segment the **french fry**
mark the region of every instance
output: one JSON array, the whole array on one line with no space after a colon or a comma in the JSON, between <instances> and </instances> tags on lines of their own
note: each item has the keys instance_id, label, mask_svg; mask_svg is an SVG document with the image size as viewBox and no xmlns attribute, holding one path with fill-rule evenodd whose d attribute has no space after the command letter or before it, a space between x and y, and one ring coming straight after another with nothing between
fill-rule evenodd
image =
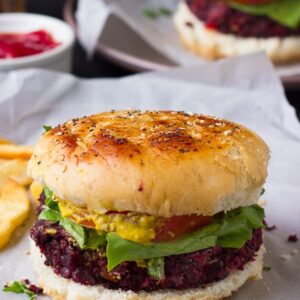
<instances>
[{"instance_id":1,"label":"french fry","mask_svg":"<svg viewBox=\"0 0 300 300\"><path fill-rule=\"evenodd\" d=\"M1 138L0 136L0 144L13 144L13 142L11 142L11 141L4 138Z\"/></svg>"},{"instance_id":2,"label":"french fry","mask_svg":"<svg viewBox=\"0 0 300 300\"><path fill-rule=\"evenodd\" d=\"M32 180L26 173L27 173L27 160L20 159L6 160L2 159L1 161L0 159L0 188L8 177L14 180L24 186L26 186L30 184Z\"/></svg>"},{"instance_id":3,"label":"french fry","mask_svg":"<svg viewBox=\"0 0 300 300\"><path fill-rule=\"evenodd\" d=\"M30 186L30 192L33 198L36 202L38 202L41 192L42 194L43 188L38 182L34 181L33 181Z\"/></svg>"},{"instance_id":4,"label":"french fry","mask_svg":"<svg viewBox=\"0 0 300 300\"><path fill-rule=\"evenodd\" d=\"M0 190L0 249L4 247L9 241L12 234L17 227L24 223L27 218L29 214L30 205L30 201L27 195L25 188L16 182L8 178L5 183Z\"/></svg>"},{"instance_id":5,"label":"french fry","mask_svg":"<svg viewBox=\"0 0 300 300\"><path fill-rule=\"evenodd\" d=\"M0 144L0 158L9 159L13 159L17 158L24 159L29 159L31 156L33 152L33 148L29 146L20 145L8 144Z\"/></svg>"}]
</instances>

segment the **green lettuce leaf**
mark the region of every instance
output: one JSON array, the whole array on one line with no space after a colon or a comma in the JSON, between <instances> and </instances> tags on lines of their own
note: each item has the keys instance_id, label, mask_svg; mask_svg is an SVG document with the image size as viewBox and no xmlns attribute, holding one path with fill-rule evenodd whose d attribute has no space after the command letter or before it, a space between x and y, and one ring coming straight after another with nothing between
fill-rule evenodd
<instances>
[{"instance_id":1,"label":"green lettuce leaf","mask_svg":"<svg viewBox=\"0 0 300 300\"><path fill-rule=\"evenodd\" d=\"M99 232L95 230L86 228L68 219L63 217L60 212L57 202L53 200L53 194L51 190L45 187L44 192L46 198L45 201L45 206L37 219L43 220L47 220L53 222L59 222L59 225L63 227L76 241L81 249L97 249L101 246L104 246L106 243L105 232Z\"/></svg>"},{"instance_id":2,"label":"green lettuce leaf","mask_svg":"<svg viewBox=\"0 0 300 300\"><path fill-rule=\"evenodd\" d=\"M60 213L59 209L58 204L57 202L53 200L53 193L50 189L46 187L47 188L44 188L43 192L45 196L45 206L55 211Z\"/></svg>"},{"instance_id":3,"label":"green lettuce leaf","mask_svg":"<svg viewBox=\"0 0 300 300\"><path fill-rule=\"evenodd\" d=\"M298 27L300 23L300 1L296 0L276 0L272 2L267 4L255 5L251 5L239 3L233 0L229 2L230 6L235 9L240 11L254 15L261 16L266 16L279 23L287 27L294 29Z\"/></svg>"},{"instance_id":4,"label":"green lettuce leaf","mask_svg":"<svg viewBox=\"0 0 300 300\"><path fill-rule=\"evenodd\" d=\"M48 208L44 208L40 214L38 218L40 220L45 220L53 222L60 222L62 218L62 216L58 212Z\"/></svg>"},{"instance_id":5,"label":"green lettuce leaf","mask_svg":"<svg viewBox=\"0 0 300 300\"><path fill-rule=\"evenodd\" d=\"M87 249L97 250L100 246L106 245L107 241L106 240L106 233L102 231L98 231L91 229L89 229L85 228L85 239L84 248Z\"/></svg>"},{"instance_id":6,"label":"green lettuce leaf","mask_svg":"<svg viewBox=\"0 0 300 300\"><path fill-rule=\"evenodd\" d=\"M241 248L247 240L251 238L253 229L263 227L264 211L262 208L256 205L251 206L238 208L228 212L225 216L220 215L217 217L217 221L222 224L218 232L218 245L224 248Z\"/></svg>"},{"instance_id":7,"label":"green lettuce leaf","mask_svg":"<svg viewBox=\"0 0 300 300\"><path fill-rule=\"evenodd\" d=\"M18 294L25 294L28 296L29 300L34 300L36 295L35 293L28 289L26 285L21 282L17 281L14 281L14 282L7 284L3 289L4 292L10 292Z\"/></svg>"},{"instance_id":8,"label":"green lettuce leaf","mask_svg":"<svg viewBox=\"0 0 300 300\"><path fill-rule=\"evenodd\" d=\"M164 278L165 277L164 268L164 258L162 257L158 257L160 258L154 258L147 260L147 267L148 275L153 277L158 280L160 280Z\"/></svg>"},{"instance_id":9,"label":"green lettuce leaf","mask_svg":"<svg viewBox=\"0 0 300 300\"><path fill-rule=\"evenodd\" d=\"M259 205L253 205L249 207L237 208L225 214L221 213L217 215L212 223L202 228L173 241L168 242L154 243L145 245L122 239L115 233L108 233L106 238L108 243L106 253L108 260L107 270L110 271L122 262L127 261L145 260L155 258L188 253L220 245L221 247L240 248L251 238L253 229L263 227L264 211Z\"/></svg>"},{"instance_id":10,"label":"green lettuce leaf","mask_svg":"<svg viewBox=\"0 0 300 300\"><path fill-rule=\"evenodd\" d=\"M143 259L143 260L173 255L188 253L203 249L212 247L216 245L216 236L211 234L206 236L205 237L199 229L190 234L185 236L182 238L174 241L157 243L150 244L146 245L137 243L123 239L114 233L107 233L107 246L106 253L108 260L107 269L110 271L119 264L125 261L134 261Z\"/></svg>"},{"instance_id":11,"label":"green lettuce leaf","mask_svg":"<svg viewBox=\"0 0 300 300\"><path fill-rule=\"evenodd\" d=\"M65 218L61 218L60 222L59 223L67 232L71 234L76 241L80 247L80 248L84 249L85 247L86 235L84 227L80 225Z\"/></svg>"}]
</instances>

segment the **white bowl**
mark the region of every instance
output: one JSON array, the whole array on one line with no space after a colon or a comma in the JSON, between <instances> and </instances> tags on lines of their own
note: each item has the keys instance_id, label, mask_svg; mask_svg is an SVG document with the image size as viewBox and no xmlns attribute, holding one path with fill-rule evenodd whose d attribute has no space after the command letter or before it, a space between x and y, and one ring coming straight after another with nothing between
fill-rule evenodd
<instances>
[{"instance_id":1,"label":"white bowl","mask_svg":"<svg viewBox=\"0 0 300 300\"><path fill-rule=\"evenodd\" d=\"M72 47L74 43L75 36L73 31L67 23L51 17L36 14L22 13L0 13L0 33L27 33L42 29L47 31L52 34L54 40L60 43L57 47L42 53L24 57L4 59L0 59L0 71L5 71L26 68L44 68L59 71L70 72L71 68L72 51Z\"/></svg>"}]
</instances>

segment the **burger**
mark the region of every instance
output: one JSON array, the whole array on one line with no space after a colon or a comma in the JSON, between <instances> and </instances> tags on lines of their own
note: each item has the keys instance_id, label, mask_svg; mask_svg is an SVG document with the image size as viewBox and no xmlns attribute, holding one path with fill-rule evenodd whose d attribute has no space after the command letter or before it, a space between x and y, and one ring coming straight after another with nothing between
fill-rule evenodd
<instances>
[{"instance_id":1,"label":"burger","mask_svg":"<svg viewBox=\"0 0 300 300\"><path fill-rule=\"evenodd\" d=\"M40 284L46 293L56 299L86 300L105 299L219 299L229 296L249 279L257 279L261 277L264 250L262 232L265 211L258 204L266 176L269 151L263 140L247 128L229 121L208 116L181 112L125 110L107 112L71 120L44 133L38 143L29 164L29 174L43 186L38 209L38 219L31 229L32 253Z\"/></svg>"},{"instance_id":2,"label":"burger","mask_svg":"<svg viewBox=\"0 0 300 300\"><path fill-rule=\"evenodd\" d=\"M258 51L265 51L275 64L281 64L295 62L300 60L300 1L288 0L185 0L180 2L179 6L174 18L174 23L183 44L191 51L205 58L212 59L222 58L251 53Z\"/></svg>"}]
</instances>

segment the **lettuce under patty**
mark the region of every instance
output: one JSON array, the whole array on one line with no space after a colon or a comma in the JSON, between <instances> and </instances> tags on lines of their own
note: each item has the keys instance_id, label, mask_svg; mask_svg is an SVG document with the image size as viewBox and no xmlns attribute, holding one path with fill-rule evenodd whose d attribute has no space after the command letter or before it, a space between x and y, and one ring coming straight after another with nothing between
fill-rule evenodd
<instances>
[{"instance_id":1,"label":"lettuce under patty","mask_svg":"<svg viewBox=\"0 0 300 300\"><path fill-rule=\"evenodd\" d=\"M46 198L43 211L39 214L39 219L57 222L74 238L81 249L97 249L102 246L106 246L106 254L108 262L107 267L108 271L110 271L123 262L145 260L149 275L161 279L164 275L163 258L167 256L189 253L216 246L220 246L224 248L241 248L252 236L253 230L259 228L263 227L264 209L257 205L237 208L225 213L220 213L216 215L211 223L176 240L172 241L147 244L142 244L126 240L112 232L108 233L98 231L84 227L63 217L60 212L58 205L53 199L53 194L47 187L44 192Z\"/></svg>"},{"instance_id":2,"label":"lettuce under patty","mask_svg":"<svg viewBox=\"0 0 300 300\"><path fill-rule=\"evenodd\" d=\"M252 5L239 3L233 0L231 0L229 3L230 6L235 9L249 14L260 16L266 16L279 23L284 26L288 27L292 29L296 29L300 24L300 1L294 0L276 0L267 4L256 5Z\"/></svg>"}]
</instances>

